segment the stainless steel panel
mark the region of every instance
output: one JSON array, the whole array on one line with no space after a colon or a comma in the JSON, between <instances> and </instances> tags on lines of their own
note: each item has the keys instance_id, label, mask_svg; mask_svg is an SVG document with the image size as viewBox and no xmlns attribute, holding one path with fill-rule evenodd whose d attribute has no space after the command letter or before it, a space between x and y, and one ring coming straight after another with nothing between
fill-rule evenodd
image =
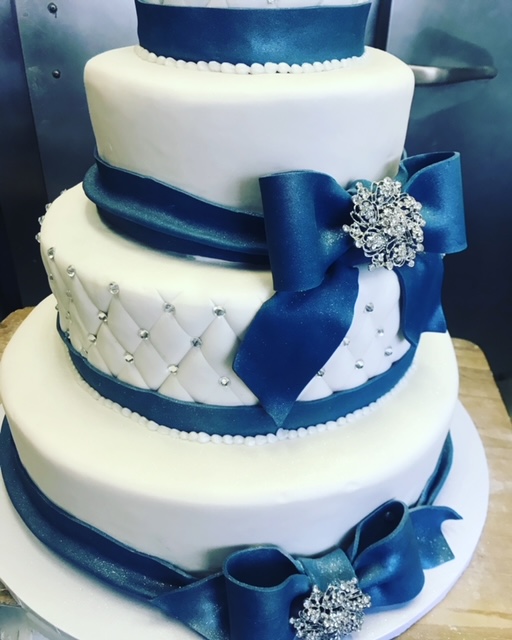
<instances>
[{"instance_id":1,"label":"stainless steel panel","mask_svg":"<svg viewBox=\"0 0 512 640\"><path fill-rule=\"evenodd\" d=\"M86 61L95 54L108 49L137 43L134 3L126 0L90 0L79 2L38 2L34 0L16 0L19 27L29 90L45 182L50 200L55 198L62 190L81 181L86 170L92 163L94 141L88 117L83 82L83 69Z\"/></svg>"},{"instance_id":2,"label":"stainless steel panel","mask_svg":"<svg viewBox=\"0 0 512 640\"><path fill-rule=\"evenodd\" d=\"M46 280L39 256L39 246L34 239L39 227L37 219L44 211L46 195L30 103L14 5L10 2L0 2L0 220L0 279L0 311L3 316L18 306L32 304L41 298L48 290Z\"/></svg>"},{"instance_id":3,"label":"stainless steel panel","mask_svg":"<svg viewBox=\"0 0 512 640\"><path fill-rule=\"evenodd\" d=\"M465 253L446 258L445 308L451 332L455 335L473 340L483 347L498 378L512 375L512 262L509 257L512 238L512 225L509 169L511 165L512 133L512 43L509 32L512 21L512 3L508 0L456 0L393 0L387 49L414 66L464 69L466 74L471 74L475 68L497 70L496 78L436 86L419 86L416 90L406 148L410 154L441 150L460 150L462 158L469 248Z\"/></svg>"}]
</instances>

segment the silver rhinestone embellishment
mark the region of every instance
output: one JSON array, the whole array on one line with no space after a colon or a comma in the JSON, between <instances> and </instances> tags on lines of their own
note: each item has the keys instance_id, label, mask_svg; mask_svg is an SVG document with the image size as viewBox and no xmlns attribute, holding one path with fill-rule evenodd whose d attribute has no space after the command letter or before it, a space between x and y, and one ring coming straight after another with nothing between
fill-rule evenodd
<instances>
[{"instance_id":1,"label":"silver rhinestone embellishment","mask_svg":"<svg viewBox=\"0 0 512 640\"><path fill-rule=\"evenodd\" d=\"M150 335L148 330L144 329L140 329L138 333L139 337L144 340L148 340Z\"/></svg>"},{"instance_id":2,"label":"silver rhinestone embellishment","mask_svg":"<svg viewBox=\"0 0 512 640\"><path fill-rule=\"evenodd\" d=\"M97 316L99 320L106 323L108 319L108 317L106 313L101 311L99 312L98 312Z\"/></svg>"},{"instance_id":3,"label":"silver rhinestone embellishment","mask_svg":"<svg viewBox=\"0 0 512 640\"><path fill-rule=\"evenodd\" d=\"M421 213L422 205L407 193L402 193L402 184L388 177L381 181L371 183L369 187L360 182L356 183L356 194L351 198L355 206L351 213L352 225L343 225L343 230L353 238L356 247L362 248L365 256L371 259L370 269L384 267L390 270L405 265L414 266L417 253L424 252L424 237L423 228L426 222Z\"/></svg>"},{"instance_id":4,"label":"silver rhinestone embellishment","mask_svg":"<svg viewBox=\"0 0 512 640\"><path fill-rule=\"evenodd\" d=\"M93 334L89 334L88 337L89 342L94 343L96 342L97 338L97 336Z\"/></svg>"},{"instance_id":5,"label":"silver rhinestone embellishment","mask_svg":"<svg viewBox=\"0 0 512 640\"><path fill-rule=\"evenodd\" d=\"M55 254L55 249L54 247L50 247L47 251L48 258L51 260L54 260Z\"/></svg>"},{"instance_id":6,"label":"silver rhinestone embellishment","mask_svg":"<svg viewBox=\"0 0 512 640\"><path fill-rule=\"evenodd\" d=\"M48 279L51 281L55 280L54 279L54 277L52 273L49 273L48 275Z\"/></svg>"},{"instance_id":7,"label":"silver rhinestone embellishment","mask_svg":"<svg viewBox=\"0 0 512 640\"><path fill-rule=\"evenodd\" d=\"M109 291L112 295L116 295L119 293L120 289L119 285L115 282L111 282L109 285Z\"/></svg>"},{"instance_id":8,"label":"silver rhinestone embellishment","mask_svg":"<svg viewBox=\"0 0 512 640\"><path fill-rule=\"evenodd\" d=\"M65 294L71 302L72 299L72 293L69 289L65 291Z\"/></svg>"},{"instance_id":9,"label":"silver rhinestone embellishment","mask_svg":"<svg viewBox=\"0 0 512 640\"><path fill-rule=\"evenodd\" d=\"M370 313L374 311L374 304L372 303L367 303L365 307L365 311L368 313Z\"/></svg>"},{"instance_id":10,"label":"silver rhinestone embellishment","mask_svg":"<svg viewBox=\"0 0 512 640\"><path fill-rule=\"evenodd\" d=\"M391 356L393 353L393 348L390 346L389 346L385 349L384 354L386 356Z\"/></svg>"},{"instance_id":11,"label":"silver rhinestone embellishment","mask_svg":"<svg viewBox=\"0 0 512 640\"><path fill-rule=\"evenodd\" d=\"M41 242L41 235L39 231L35 236L35 240L39 243Z\"/></svg>"},{"instance_id":12,"label":"silver rhinestone embellishment","mask_svg":"<svg viewBox=\"0 0 512 640\"><path fill-rule=\"evenodd\" d=\"M135 360L134 359L133 355L129 353L125 353L124 358L124 359L127 363L131 363Z\"/></svg>"},{"instance_id":13,"label":"silver rhinestone embellishment","mask_svg":"<svg viewBox=\"0 0 512 640\"><path fill-rule=\"evenodd\" d=\"M196 348L198 348L202 346L202 339L199 337L195 337L191 339L191 345Z\"/></svg>"},{"instance_id":14,"label":"silver rhinestone embellishment","mask_svg":"<svg viewBox=\"0 0 512 640\"><path fill-rule=\"evenodd\" d=\"M164 312L167 313L174 313L175 311L175 307L173 304L169 303L164 303L163 308Z\"/></svg>"},{"instance_id":15,"label":"silver rhinestone embellishment","mask_svg":"<svg viewBox=\"0 0 512 640\"><path fill-rule=\"evenodd\" d=\"M168 371L172 374L175 375L177 374L179 369L178 365L174 364L167 366Z\"/></svg>"},{"instance_id":16,"label":"silver rhinestone embellishment","mask_svg":"<svg viewBox=\"0 0 512 640\"><path fill-rule=\"evenodd\" d=\"M384 329L380 328L377 331L377 336L380 337L384 336Z\"/></svg>"},{"instance_id":17,"label":"silver rhinestone embellishment","mask_svg":"<svg viewBox=\"0 0 512 640\"><path fill-rule=\"evenodd\" d=\"M43 224L45 217L45 215L41 215L43 216L38 217L38 222L40 226Z\"/></svg>"},{"instance_id":18,"label":"silver rhinestone embellishment","mask_svg":"<svg viewBox=\"0 0 512 640\"><path fill-rule=\"evenodd\" d=\"M219 379L219 384L224 387L225 387L229 386L230 382L230 380L228 377L224 376Z\"/></svg>"},{"instance_id":19,"label":"silver rhinestone embellishment","mask_svg":"<svg viewBox=\"0 0 512 640\"><path fill-rule=\"evenodd\" d=\"M75 268L71 265L69 265L66 270L67 273L70 278L74 278L76 272Z\"/></svg>"},{"instance_id":20,"label":"silver rhinestone embellishment","mask_svg":"<svg viewBox=\"0 0 512 640\"><path fill-rule=\"evenodd\" d=\"M350 340L347 336L342 342L343 347L344 346L348 346L350 344Z\"/></svg>"},{"instance_id":21,"label":"silver rhinestone embellishment","mask_svg":"<svg viewBox=\"0 0 512 640\"><path fill-rule=\"evenodd\" d=\"M355 367L358 369L363 369L364 367L364 361L360 359L355 362Z\"/></svg>"},{"instance_id":22,"label":"silver rhinestone embellishment","mask_svg":"<svg viewBox=\"0 0 512 640\"><path fill-rule=\"evenodd\" d=\"M323 377L325 375L325 371L324 369L320 369L317 373L316 375L319 377Z\"/></svg>"},{"instance_id":23,"label":"silver rhinestone embellishment","mask_svg":"<svg viewBox=\"0 0 512 640\"><path fill-rule=\"evenodd\" d=\"M290 618L290 624L295 628L296 636L305 640L339 640L362 628L364 620L364 610L371 606L371 598L359 589L357 578L349 580L332 582L323 593L315 584L310 594L305 600L297 618Z\"/></svg>"},{"instance_id":24,"label":"silver rhinestone embellishment","mask_svg":"<svg viewBox=\"0 0 512 640\"><path fill-rule=\"evenodd\" d=\"M224 316L226 314L226 310L221 306L216 306L213 308L213 312L215 316L220 317Z\"/></svg>"}]
</instances>

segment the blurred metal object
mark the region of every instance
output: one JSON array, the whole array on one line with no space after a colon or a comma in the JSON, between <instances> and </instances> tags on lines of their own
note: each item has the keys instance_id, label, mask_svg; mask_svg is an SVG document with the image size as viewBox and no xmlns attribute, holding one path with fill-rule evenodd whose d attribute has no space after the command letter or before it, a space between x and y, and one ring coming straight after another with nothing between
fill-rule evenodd
<instances>
[{"instance_id":1,"label":"blurred metal object","mask_svg":"<svg viewBox=\"0 0 512 640\"><path fill-rule=\"evenodd\" d=\"M486 65L477 67L444 67L428 66L410 65L415 77L416 86L430 85L454 84L464 82L488 79L492 79L497 76L497 71L495 67Z\"/></svg>"},{"instance_id":2,"label":"blurred metal object","mask_svg":"<svg viewBox=\"0 0 512 640\"><path fill-rule=\"evenodd\" d=\"M453 3L442 0L393 0L386 48L416 69L418 84L415 94L406 145L409 154L453 150L461 151L468 240L468 250L458 255L447 257L443 303L451 333L479 344L485 351L495 376L504 380L512 377L512 266L509 256L512 227L510 208L509 166L512 140L510 88L512 84L510 25L512 18L512 3L508 0L459 0Z\"/></svg>"}]
</instances>

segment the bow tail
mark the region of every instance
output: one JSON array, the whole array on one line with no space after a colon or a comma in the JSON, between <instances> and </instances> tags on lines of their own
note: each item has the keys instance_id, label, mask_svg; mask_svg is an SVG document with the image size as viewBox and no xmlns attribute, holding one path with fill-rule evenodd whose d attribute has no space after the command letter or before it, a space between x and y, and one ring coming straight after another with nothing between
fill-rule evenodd
<instances>
[{"instance_id":1,"label":"bow tail","mask_svg":"<svg viewBox=\"0 0 512 640\"><path fill-rule=\"evenodd\" d=\"M414 345L418 344L422 332L427 331L445 333L447 328L442 306L441 293L444 270L442 254L417 254L415 267L412 269L406 266L395 269L400 282L402 294L401 327L405 337Z\"/></svg>"},{"instance_id":2,"label":"bow tail","mask_svg":"<svg viewBox=\"0 0 512 640\"><path fill-rule=\"evenodd\" d=\"M258 398L262 406L278 425L282 425L297 398L306 385L323 366L341 343L351 324L358 291L358 270L338 262L328 272L320 287L306 291L294 292L278 292L262 306L250 326L235 358L234 370Z\"/></svg>"}]
</instances>

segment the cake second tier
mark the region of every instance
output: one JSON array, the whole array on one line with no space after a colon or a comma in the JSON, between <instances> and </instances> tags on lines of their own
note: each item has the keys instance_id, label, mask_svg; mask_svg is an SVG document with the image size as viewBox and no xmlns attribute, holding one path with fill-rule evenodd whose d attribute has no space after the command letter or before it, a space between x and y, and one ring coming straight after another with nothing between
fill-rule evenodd
<instances>
[{"instance_id":1,"label":"cake second tier","mask_svg":"<svg viewBox=\"0 0 512 640\"><path fill-rule=\"evenodd\" d=\"M405 64L386 52L370 49L360 58L339 69L320 73L243 75L199 71L195 68L170 66L142 59L133 47L103 53L88 62L85 73L86 91L99 157L114 167L159 181L214 203L249 210L262 210L257 178L277 171L312 170L326 173L343 185L358 179L378 180L396 174L403 149L414 85L412 72Z\"/></svg>"}]
</instances>

